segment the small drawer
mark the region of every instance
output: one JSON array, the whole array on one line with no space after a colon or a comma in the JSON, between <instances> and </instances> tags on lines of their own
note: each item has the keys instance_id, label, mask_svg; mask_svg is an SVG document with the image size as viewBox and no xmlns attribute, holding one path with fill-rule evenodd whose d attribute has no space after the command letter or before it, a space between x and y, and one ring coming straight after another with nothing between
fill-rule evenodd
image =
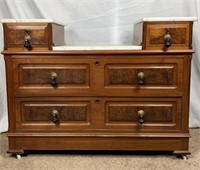
<instances>
[{"instance_id":1,"label":"small drawer","mask_svg":"<svg viewBox=\"0 0 200 170\"><path fill-rule=\"evenodd\" d=\"M16 131L27 131L31 130L38 131L65 131L72 130L70 131L78 130L82 130L91 128L91 102L89 98L85 99L76 98L78 99L60 98L48 98L44 99L40 98L15 98L16 114Z\"/></svg>"},{"instance_id":2,"label":"small drawer","mask_svg":"<svg viewBox=\"0 0 200 170\"><path fill-rule=\"evenodd\" d=\"M156 49L165 51L168 49L182 49L180 50L187 49L191 49L192 47L192 32L193 22L191 21L176 21L178 22L170 21L142 21L142 22L135 24L134 31L134 43L142 45L144 50L156 50Z\"/></svg>"},{"instance_id":3,"label":"small drawer","mask_svg":"<svg viewBox=\"0 0 200 170\"><path fill-rule=\"evenodd\" d=\"M182 114L181 111L181 99L175 98L153 98L145 99L147 98L127 99L129 98L124 99L120 98L121 99L115 99L113 98L105 101L105 113L106 117L105 122L105 128L110 129L122 131L141 132L164 132L168 131L168 132L177 130L181 130L181 118Z\"/></svg>"},{"instance_id":4,"label":"small drawer","mask_svg":"<svg viewBox=\"0 0 200 170\"><path fill-rule=\"evenodd\" d=\"M4 33L4 49L7 50L23 51L26 50L33 51L40 50L48 50L52 48L52 45L63 45L64 43L64 26L56 23L46 22L37 22L37 20L34 22L28 22L28 20L25 21L27 22L9 22L9 19L8 21L3 23Z\"/></svg>"}]
</instances>

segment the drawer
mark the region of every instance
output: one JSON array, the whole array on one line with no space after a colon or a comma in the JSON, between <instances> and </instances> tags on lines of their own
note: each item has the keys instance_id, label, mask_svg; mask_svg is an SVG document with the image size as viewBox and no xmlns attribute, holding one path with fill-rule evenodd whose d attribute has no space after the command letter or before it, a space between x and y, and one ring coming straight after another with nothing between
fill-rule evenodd
<instances>
[{"instance_id":1,"label":"drawer","mask_svg":"<svg viewBox=\"0 0 200 170\"><path fill-rule=\"evenodd\" d=\"M175 59L171 58L166 59L165 57L161 56L158 58L149 56L149 57L136 58L127 60L106 60L104 70L105 76L104 85L106 93L114 95L139 96L178 96L182 95L183 73L183 60L180 58Z\"/></svg>"},{"instance_id":2,"label":"drawer","mask_svg":"<svg viewBox=\"0 0 200 170\"><path fill-rule=\"evenodd\" d=\"M7 50L11 50L13 49L18 51L31 50L29 51L42 50L50 50L52 45L63 45L64 43L64 26L56 23L46 22L35 22L27 22L28 20L25 22L7 22L3 23L4 33L4 49Z\"/></svg>"},{"instance_id":3,"label":"drawer","mask_svg":"<svg viewBox=\"0 0 200 170\"><path fill-rule=\"evenodd\" d=\"M119 132L123 131L138 132L149 132L147 133L156 132L170 132L177 131L181 130L181 119L182 115L181 106L181 99L177 98L151 98L145 99L147 98L127 99L121 99L123 98L117 99L113 98L105 101L105 129L110 129L115 130Z\"/></svg>"},{"instance_id":4,"label":"drawer","mask_svg":"<svg viewBox=\"0 0 200 170\"><path fill-rule=\"evenodd\" d=\"M16 131L50 131L48 132L55 131L75 131L79 130L81 131L87 129L91 129L93 125L91 123L92 116L91 115L91 99L87 98L78 98L74 99L62 98L15 98L16 116Z\"/></svg>"},{"instance_id":5,"label":"drawer","mask_svg":"<svg viewBox=\"0 0 200 170\"><path fill-rule=\"evenodd\" d=\"M167 21L162 21L158 22L154 21L148 22L144 21L135 25L134 38L134 42L137 44L142 44L143 48L144 49L151 50L160 49L158 50L175 49L190 49L192 48L191 43L192 45L192 32L193 22L189 21L181 22L182 21L177 22ZM166 39L169 38L168 40Z\"/></svg>"},{"instance_id":6,"label":"drawer","mask_svg":"<svg viewBox=\"0 0 200 170\"><path fill-rule=\"evenodd\" d=\"M90 65L89 61L78 59L80 60L73 59L69 60L61 59L47 59L49 60L41 59L15 59L13 64L14 76L14 88L16 93L21 94L23 93L41 95L52 95L56 94L65 95L76 93L80 95L81 91L83 93L89 92L91 88L90 85Z\"/></svg>"},{"instance_id":7,"label":"drawer","mask_svg":"<svg viewBox=\"0 0 200 170\"><path fill-rule=\"evenodd\" d=\"M103 133L125 133L148 132L172 132L181 130L181 117L183 117L181 109L181 99L177 98L107 98L70 97L66 98L15 98L16 116L16 131L36 131L40 132L47 131L51 132L56 131L74 132Z\"/></svg>"},{"instance_id":8,"label":"drawer","mask_svg":"<svg viewBox=\"0 0 200 170\"><path fill-rule=\"evenodd\" d=\"M87 56L89 58L76 58L78 56L72 56L72 58L67 58L71 56L48 56L44 57L40 56L26 56L26 58L15 57L13 60L14 82L14 91L16 95L24 95L22 94L38 96L38 95L45 96L59 95L60 96L136 96L182 96L183 72L183 59L181 55L174 55L171 57L160 56L142 56L127 57L125 56L121 59L114 57L110 58L109 56L105 58L91 56Z\"/></svg>"}]
</instances>

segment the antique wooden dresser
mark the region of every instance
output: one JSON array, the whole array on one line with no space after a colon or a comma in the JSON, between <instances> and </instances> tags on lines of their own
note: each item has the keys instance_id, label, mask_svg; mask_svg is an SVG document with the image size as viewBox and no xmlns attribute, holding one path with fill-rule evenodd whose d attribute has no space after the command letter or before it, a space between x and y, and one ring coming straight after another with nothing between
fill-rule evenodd
<instances>
[{"instance_id":1,"label":"antique wooden dresser","mask_svg":"<svg viewBox=\"0 0 200 170\"><path fill-rule=\"evenodd\" d=\"M192 40L192 26L194 18L188 18L183 21L149 20L136 24L135 33L135 41L142 45L142 50L131 48L91 49L81 50L76 47L72 49L65 47L61 48L57 47L52 49L52 45L62 45L64 41L63 26L47 20L21 21L21 22L7 20L3 21L4 31L4 55L6 66L7 89L9 116L9 130L8 134L9 144L9 152L19 156L28 150L99 150L170 151L174 154L184 156L189 153L189 132L188 127L190 80L190 65L193 52L191 44Z\"/></svg>"}]
</instances>

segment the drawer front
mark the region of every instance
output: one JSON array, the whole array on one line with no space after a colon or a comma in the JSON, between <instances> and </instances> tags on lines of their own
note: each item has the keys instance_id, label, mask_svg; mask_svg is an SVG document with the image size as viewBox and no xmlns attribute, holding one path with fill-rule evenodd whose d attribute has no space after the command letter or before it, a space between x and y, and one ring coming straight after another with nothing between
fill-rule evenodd
<instances>
[{"instance_id":1,"label":"drawer front","mask_svg":"<svg viewBox=\"0 0 200 170\"><path fill-rule=\"evenodd\" d=\"M72 130L70 131L80 130L91 129L91 103L90 99L72 99L70 100L66 98L62 99L57 99L53 98L43 99L30 98L18 99L18 97L15 101L16 111L16 130L19 131L56 131L67 131Z\"/></svg>"},{"instance_id":2,"label":"drawer front","mask_svg":"<svg viewBox=\"0 0 200 170\"><path fill-rule=\"evenodd\" d=\"M181 117L183 116L181 112L181 99L177 98L111 98L94 98L80 97L74 98L69 98L15 98L16 116L16 131L36 131L40 132L49 131L77 132L98 133L125 133L148 132L172 132L181 130ZM141 111L143 115L141 116Z\"/></svg>"},{"instance_id":3,"label":"drawer front","mask_svg":"<svg viewBox=\"0 0 200 170\"><path fill-rule=\"evenodd\" d=\"M24 39L28 34L30 37L30 43L32 47L33 48L37 47L42 48L49 48L49 41L51 41L49 35L53 34L52 33L49 25L47 24L49 23L19 23L21 24L13 23L6 23L5 25L4 23L5 37L6 37L5 42L5 48L24 48Z\"/></svg>"},{"instance_id":4,"label":"drawer front","mask_svg":"<svg viewBox=\"0 0 200 170\"><path fill-rule=\"evenodd\" d=\"M167 30L171 36L171 47L170 45L169 49L191 49L191 45L192 29L192 23L188 22L178 22L180 23L168 22L161 23L153 22L147 22L149 23L144 23L144 26L146 30L146 34L143 34L145 41L144 43L145 49L163 49L164 47L164 37L167 33Z\"/></svg>"},{"instance_id":5,"label":"drawer front","mask_svg":"<svg viewBox=\"0 0 200 170\"><path fill-rule=\"evenodd\" d=\"M109 129L113 129L117 130L122 131L141 132L157 132L176 131L180 130L181 126L181 99L169 99L121 99L115 100L117 99L111 99L105 102L105 112L106 116L105 123L105 128Z\"/></svg>"},{"instance_id":6,"label":"drawer front","mask_svg":"<svg viewBox=\"0 0 200 170\"><path fill-rule=\"evenodd\" d=\"M163 64L163 65L150 64L146 65L140 64L131 64L123 65L118 64L114 65L107 65L106 68L106 86L132 86L130 87L137 86L143 86L145 85L151 87L161 86L166 87L172 86L176 87L177 85L177 65L172 65L174 64L167 65ZM139 75L142 74L141 76Z\"/></svg>"},{"instance_id":7,"label":"drawer front","mask_svg":"<svg viewBox=\"0 0 200 170\"><path fill-rule=\"evenodd\" d=\"M74 59L65 57L55 56L51 56L43 57L38 55L36 59L34 56L27 56L27 58L19 59L20 55L13 60L14 80L14 91L16 95L33 95L37 96L39 95L52 96L50 95L69 96L182 96L183 72L183 57L175 55L171 57L159 56L137 56L133 57L119 56L102 58L91 56L85 59L81 58ZM140 76L141 73L144 77ZM95 58L88 58L93 57Z\"/></svg>"},{"instance_id":8,"label":"drawer front","mask_svg":"<svg viewBox=\"0 0 200 170\"><path fill-rule=\"evenodd\" d=\"M162 56L161 60L157 58L157 59L153 58L147 59L141 58L130 60L126 60L120 61L114 60L106 61L105 66L105 90L108 93L116 95L116 94L130 96L146 96L150 95L150 96L154 95L161 96L161 95L166 96L170 96L168 95L175 96L182 95L183 71L183 59L167 59ZM160 61L163 59L162 63Z\"/></svg>"},{"instance_id":9,"label":"drawer front","mask_svg":"<svg viewBox=\"0 0 200 170\"><path fill-rule=\"evenodd\" d=\"M90 66L89 62L81 60L77 61L78 60L71 60L55 59L44 61L46 60L38 59L28 60L26 59L20 60L16 59L18 60L14 60L14 88L16 93L24 93L22 92L30 93L34 93L34 92L46 95L59 94L65 95L73 92L77 93L80 91L84 92L90 90Z\"/></svg>"}]
</instances>

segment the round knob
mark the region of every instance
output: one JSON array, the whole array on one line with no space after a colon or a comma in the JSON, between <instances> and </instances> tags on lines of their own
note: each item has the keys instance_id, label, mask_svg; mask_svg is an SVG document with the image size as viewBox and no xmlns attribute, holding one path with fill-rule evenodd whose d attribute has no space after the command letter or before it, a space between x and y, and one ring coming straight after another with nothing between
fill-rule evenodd
<instances>
[{"instance_id":1,"label":"round knob","mask_svg":"<svg viewBox=\"0 0 200 170\"><path fill-rule=\"evenodd\" d=\"M143 110L139 110L138 113L138 122L141 124L143 124L145 120L144 119L145 112Z\"/></svg>"},{"instance_id":2,"label":"round knob","mask_svg":"<svg viewBox=\"0 0 200 170\"><path fill-rule=\"evenodd\" d=\"M143 110L139 110L138 113L139 118L140 117L144 117L145 113Z\"/></svg>"},{"instance_id":3,"label":"round knob","mask_svg":"<svg viewBox=\"0 0 200 170\"><path fill-rule=\"evenodd\" d=\"M143 85L144 83L145 76L144 72L139 72L138 75L138 83L139 85Z\"/></svg>"},{"instance_id":4,"label":"round knob","mask_svg":"<svg viewBox=\"0 0 200 170\"><path fill-rule=\"evenodd\" d=\"M56 86L57 84L56 80L57 76L58 75L54 72L52 72L50 76L50 83L52 86Z\"/></svg>"},{"instance_id":5,"label":"round knob","mask_svg":"<svg viewBox=\"0 0 200 170\"><path fill-rule=\"evenodd\" d=\"M58 111L56 110L52 110L51 115L52 115L52 119L50 120L54 123L57 123L59 121L58 118Z\"/></svg>"}]
</instances>

